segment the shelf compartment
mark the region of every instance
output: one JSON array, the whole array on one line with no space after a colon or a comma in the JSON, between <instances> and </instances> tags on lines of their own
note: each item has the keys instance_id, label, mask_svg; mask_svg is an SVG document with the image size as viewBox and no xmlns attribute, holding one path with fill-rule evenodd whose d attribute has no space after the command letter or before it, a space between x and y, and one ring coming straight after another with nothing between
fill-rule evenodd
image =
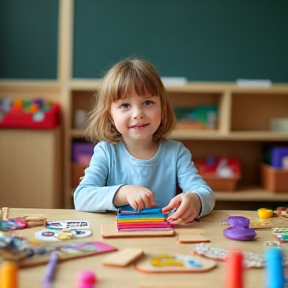
<instances>
[{"instance_id":1,"label":"shelf compartment","mask_svg":"<svg viewBox=\"0 0 288 288\"><path fill-rule=\"evenodd\" d=\"M261 183L264 188L273 193L279 192L283 193L287 193L287 199L288 197L288 170L280 169L276 169L269 165L262 163L260 166Z\"/></svg>"},{"instance_id":2,"label":"shelf compartment","mask_svg":"<svg viewBox=\"0 0 288 288\"><path fill-rule=\"evenodd\" d=\"M218 130L218 116L221 111L219 111L220 103L222 99L223 95L222 93L210 92L205 91L201 92L185 92L181 91L175 92L169 91L168 95L171 105L174 107L176 115L180 117L190 114L197 118L192 121L194 125L188 124L188 121L179 121L176 126L176 130L198 131L201 130ZM216 119L210 124L214 127L209 128L208 117L209 111L214 114L216 114L212 117ZM196 122L194 121L199 121L200 116L204 122ZM207 119L207 124L204 123Z\"/></svg>"},{"instance_id":3,"label":"shelf compartment","mask_svg":"<svg viewBox=\"0 0 288 288\"><path fill-rule=\"evenodd\" d=\"M287 118L288 116L287 108L288 98L288 90L287 93L275 93L271 92L261 93L252 93L240 92L232 94L231 113L231 132L244 131L266 131L270 133L275 133L269 130L269 123L272 118Z\"/></svg>"},{"instance_id":4,"label":"shelf compartment","mask_svg":"<svg viewBox=\"0 0 288 288\"><path fill-rule=\"evenodd\" d=\"M71 94L72 92L71 98L72 96L71 103L71 129L75 128L75 119L76 111L82 110L87 112L86 116L90 110L91 111L94 105L94 101L93 96L96 91L80 91L76 90L78 91L72 91Z\"/></svg>"}]
</instances>

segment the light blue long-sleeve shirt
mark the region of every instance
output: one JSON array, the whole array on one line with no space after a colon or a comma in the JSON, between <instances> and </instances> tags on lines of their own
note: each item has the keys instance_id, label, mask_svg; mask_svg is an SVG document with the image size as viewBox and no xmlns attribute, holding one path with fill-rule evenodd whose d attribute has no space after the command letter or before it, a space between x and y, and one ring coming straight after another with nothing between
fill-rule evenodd
<instances>
[{"instance_id":1,"label":"light blue long-sleeve shirt","mask_svg":"<svg viewBox=\"0 0 288 288\"><path fill-rule=\"evenodd\" d=\"M160 144L158 151L152 159L147 160L137 159L130 154L122 142L115 144L110 144L106 142L100 142L95 146L93 155L91 159L89 167L85 170L85 175L83 179L76 189L74 196L74 203L77 210L93 212L111 210L116 210L117 208L113 203L114 195L121 186L126 185L134 185L146 187L153 192L157 207L165 207L176 194L176 187L177 183L184 193L189 192L194 192L198 194L202 203L202 208L199 217L203 216L211 212L215 204L215 197L213 192L198 173L191 159L191 153L181 142L173 140L163 140Z\"/></svg>"}]
</instances>

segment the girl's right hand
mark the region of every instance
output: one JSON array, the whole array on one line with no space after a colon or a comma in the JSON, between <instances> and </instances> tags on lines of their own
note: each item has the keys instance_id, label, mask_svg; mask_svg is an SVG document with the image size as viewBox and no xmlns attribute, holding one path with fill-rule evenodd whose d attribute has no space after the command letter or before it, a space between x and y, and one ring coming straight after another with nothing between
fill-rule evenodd
<instances>
[{"instance_id":1,"label":"girl's right hand","mask_svg":"<svg viewBox=\"0 0 288 288\"><path fill-rule=\"evenodd\" d=\"M144 208L154 207L156 206L155 202L154 195L150 190L144 187L131 185L124 185L119 189L115 195L114 200L114 204L118 206L122 205L128 202L130 206L134 208L135 210L139 211Z\"/></svg>"}]
</instances>

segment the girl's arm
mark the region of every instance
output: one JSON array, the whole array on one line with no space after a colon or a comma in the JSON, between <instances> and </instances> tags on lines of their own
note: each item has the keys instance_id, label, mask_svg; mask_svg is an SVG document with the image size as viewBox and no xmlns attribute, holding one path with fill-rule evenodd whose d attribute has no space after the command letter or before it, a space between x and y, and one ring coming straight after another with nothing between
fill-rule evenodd
<instances>
[{"instance_id":1,"label":"girl's arm","mask_svg":"<svg viewBox=\"0 0 288 288\"><path fill-rule=\"evenodd\" d=\"M107 180L109 173L110 161L110 157L109 152L101 142L95 146L93 155L90 162L89 167L85 171L84 177L76 189L74 196L74 201L75 209L78 210L91 212L96 211L117 210L113 202L114 195L123 184L120 184L112 186L107 187Z\"/></svg>"},{"instance_id":2,"label":"girl's arm","mask_svg":"<svg viewBox=\"0 0 288 288\"><path fill-rule=\"evenodd\" d=\"M197 194L201 202L201 208L199 213L196 217L201 217L210 213L215 205L215 196L212 190L198 173L198 172L194 165L190 151L183 145L181 145L179 151L177 165L177 170L178 176L177 174L178 183L184 194L185 193L193 193Z\"/></svg>"}]
</instances>

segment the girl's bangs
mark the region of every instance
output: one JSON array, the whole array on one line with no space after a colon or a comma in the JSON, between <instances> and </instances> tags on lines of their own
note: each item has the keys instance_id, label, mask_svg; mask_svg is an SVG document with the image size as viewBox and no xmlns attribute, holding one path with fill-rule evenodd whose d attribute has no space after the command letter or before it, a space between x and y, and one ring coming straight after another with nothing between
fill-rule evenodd
<instances>
[{"instance_id":1,"label":"girl's bangs","mask_svg":"<svg viewBox=\"0 0 288 288\"><path fill-rule=\"evenodd\" d=\"M139 75L142 76L136 75L131 73L129 76L129 74L125 77L121 77L120 81L118 83L117 87L115 87L115 92L113 96L113 101L116 101L120 99L124 99L128 97L133 93L135 92L138 96L142 96L146 95L157 96L159 93L157 87L153 81L146 75Z\"/></svg>"}]
</instances>

